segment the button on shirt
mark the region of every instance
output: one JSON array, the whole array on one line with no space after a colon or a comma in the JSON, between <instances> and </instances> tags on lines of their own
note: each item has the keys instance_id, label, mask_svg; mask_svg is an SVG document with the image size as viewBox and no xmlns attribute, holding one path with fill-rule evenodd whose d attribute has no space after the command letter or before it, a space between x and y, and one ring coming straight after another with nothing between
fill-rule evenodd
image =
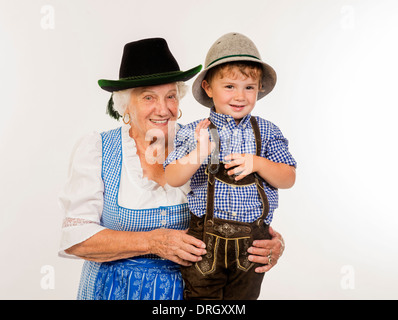
<instances>
[{"instance_id":1,"label":"button on shirt","mask_svg":"<svg viewBox=\"0 0 398 320\"><path fill-rule=\"evenodd\" d=\"M214 216L223 219L245 222L252 222L261 216L262 210L262 203L255 185L243 186L232 186L216 180L214 203ZM220 140L220 153L219 158L220 162L224 162L224 158L231 153L250 154L256 154L256 147L254 133L250 121L251 113L244 117L237 126L232 116L216 113L213 108L210 112L210 119L217 128ZM284 138L279 128L269 121L256 116L260 131L262 143L261 150L261 156L275 162L296 166L296 162L288 150L288 140ZM191 191L187 196L190 211L198 217L204 216L206 210L207 186L207 176L205 172L206 167L210 160L210 155L201 165L191 179ZM173 161L182 158L191 152L196 146L196 141L194 137L194 132L197 124L202 120L198 120L182 127L177 133L174 142L175 148L169 155L164 164L164 168ZM264 187L269 203L269 213L266 220L267 225L271 223L274 211L278 206L278 190L265 182Z\"/></svg>"}]
</instances>

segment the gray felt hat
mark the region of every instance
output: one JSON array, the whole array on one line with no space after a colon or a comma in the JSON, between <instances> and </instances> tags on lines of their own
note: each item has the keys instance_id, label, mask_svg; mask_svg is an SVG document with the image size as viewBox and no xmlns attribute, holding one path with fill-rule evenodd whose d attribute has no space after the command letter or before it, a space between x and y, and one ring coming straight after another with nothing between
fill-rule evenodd
<instances>
[{"instance_id":1,"label":"gray felt hat","mask_svg":"<svg viewBox=\"0 0 398 320\"><path fill-rule=\"evenodd\" d=\"M226 34L221 37L212 45L207 54L205 61L205 68L196 78L192 86L193 95L196 100L203 105L209 108L213 106L213 100L208 97L201 85L204 78L208 70L218 65L229 62L244 61L250 61L259 63L263 67L262 90L258 94L257 100L262 98L272 91L276 83L276 73L273 68L261 60L260 54L254 43L247 37L241 34L235 32Z\"/></svg>"}]
</instances>

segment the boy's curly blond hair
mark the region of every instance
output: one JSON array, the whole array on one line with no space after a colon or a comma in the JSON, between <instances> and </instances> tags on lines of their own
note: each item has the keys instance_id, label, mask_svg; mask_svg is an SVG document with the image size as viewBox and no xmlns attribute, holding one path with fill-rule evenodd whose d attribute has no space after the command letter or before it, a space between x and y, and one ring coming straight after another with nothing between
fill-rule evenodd
<instances>
[{"instance_id":1,"label":"boy's curly blond hair","mask_svg":"<svg viewBox=\"0 0 398 320\"><path fill-rule=\"evenodd\" d=\"M259 88L261 91L262 84L263 70L260 64L253 62L248 62L238 61L236 62L230 62L216 66L208 71L204 79L210 84L216 75L220 75L221 79L222 78L227 75L235 79L237 71L241 74L246 77L250 77L254 79L258 79L259 83Z\"/></svg>"}]
</instances>

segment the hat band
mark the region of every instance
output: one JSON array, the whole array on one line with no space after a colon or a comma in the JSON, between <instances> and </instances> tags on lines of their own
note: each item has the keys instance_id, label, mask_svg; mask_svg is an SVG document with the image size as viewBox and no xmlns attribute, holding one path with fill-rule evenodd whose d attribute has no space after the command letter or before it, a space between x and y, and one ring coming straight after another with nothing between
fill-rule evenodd
<instances>
[{"instance_id":1,"label":"hat band","mask_svg":"<svg viewBox=\"0 0 398 320\"><path fill-rule=\"evenodd\" d=\"M172 71L168 72L160 73L145 75L139 75L128 77L118 79L120 80L133 80L147 78L155 78L160 77L177 75L183 73L183 71L177 70L176 71Z\"/></svg>"},{"instance_id":2,"label":"hat band","mask_svg":"<svg viewBox=\"0 0 398 320\"><path fill-rule=\"evenodd\" d=\"M257 57L252 55L247 55L245 54L241 55L237 54L239 55L231 55L222 57L217 59L213 61L209 64L208 64L206 68L210 67L211 65L220 60L232 57L249 57L254 58L260 61L262 60Z\"/></svg>"}]
</instances>

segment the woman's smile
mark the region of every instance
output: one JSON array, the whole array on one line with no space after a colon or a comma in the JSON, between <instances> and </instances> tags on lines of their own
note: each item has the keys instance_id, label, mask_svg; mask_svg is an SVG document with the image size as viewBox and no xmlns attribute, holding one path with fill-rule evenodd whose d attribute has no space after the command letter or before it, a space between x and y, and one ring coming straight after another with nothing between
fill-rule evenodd
<instances>
[{"instance_id":1,"label":"woman's smile","mask_svg":"<svg viewBox=\"0 0 398 320\"><path fill-rule=\"evenodd\" d=\"M167 124L169 120L169 118L165 119L150 119L151 122L157 125L167 125Z\"/></svg>"}]
</instances>

